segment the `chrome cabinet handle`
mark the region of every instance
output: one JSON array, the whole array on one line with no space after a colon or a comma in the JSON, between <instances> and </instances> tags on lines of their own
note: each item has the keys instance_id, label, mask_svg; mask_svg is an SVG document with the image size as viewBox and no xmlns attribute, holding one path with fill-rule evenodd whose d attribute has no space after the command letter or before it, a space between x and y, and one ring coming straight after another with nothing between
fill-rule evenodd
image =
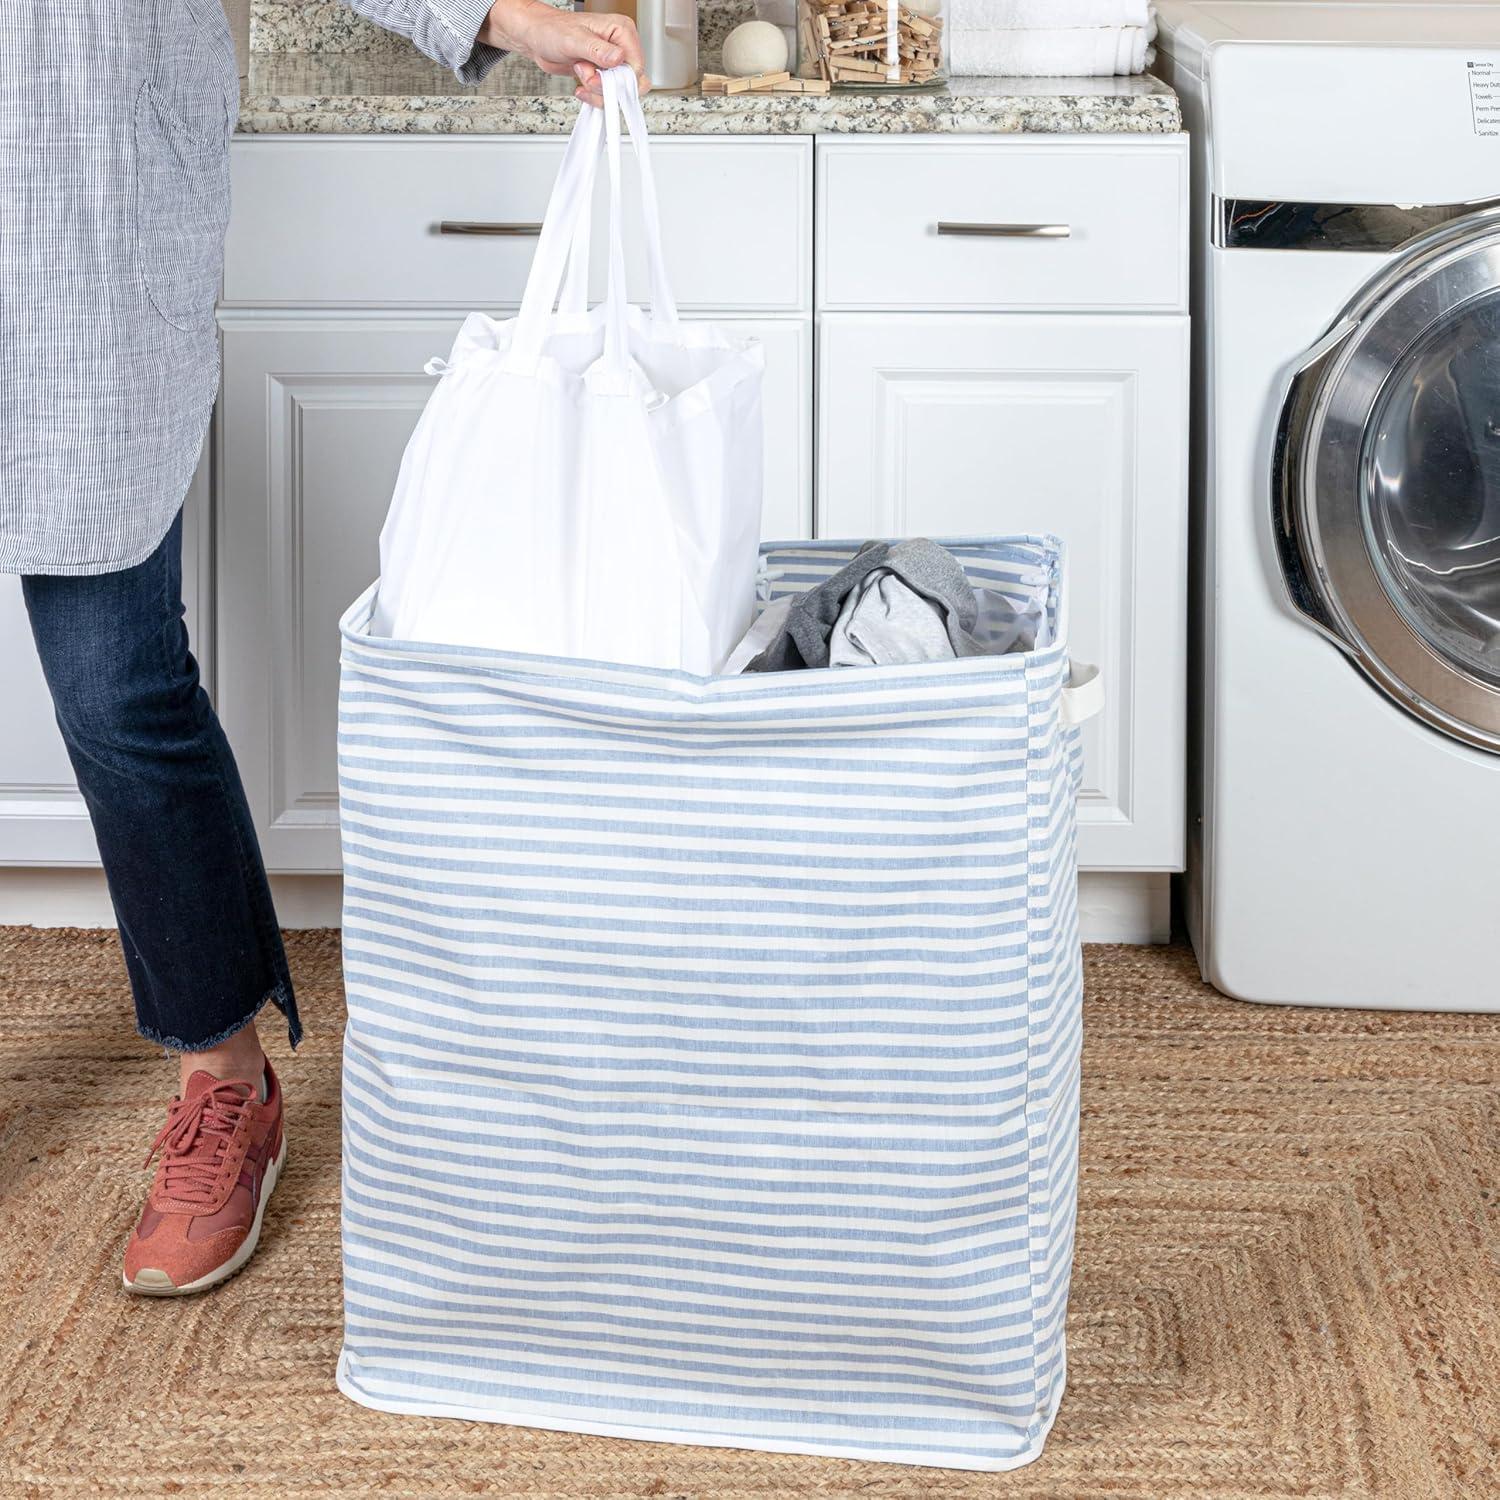
<instances>
[{"instance_id":1,"label":"chrome cabinet handle","mask_svg":"<svg viewBox=\"0 0 1500 1500\"><path fill-rule=\"evenodd\" d=\"M441 221L437 226L437 234L444 235L519 237L533 237L540 234L542 227L541 223L511 223L472 221Z\"/></svg>"},{"instance_id":2,"label":"chrome cabinet handle","mask_svg":"<svg viewBox=\"0 0 1500 1500\"><path fill-rule=\"evenodd\" d=\"M941 236L1023 238L1069 238L1071 231L1070 224L1001 224L963 223L940 221L936 225L936 233Z\"/></svg>"}]
</instances>

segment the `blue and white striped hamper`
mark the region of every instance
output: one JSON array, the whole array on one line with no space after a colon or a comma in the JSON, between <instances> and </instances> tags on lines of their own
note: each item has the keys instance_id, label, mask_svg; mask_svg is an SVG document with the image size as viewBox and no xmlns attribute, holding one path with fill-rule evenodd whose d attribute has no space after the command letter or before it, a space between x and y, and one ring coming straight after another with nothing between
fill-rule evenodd
<instances>
[{"instance_id":1,"label":"blue and white striped hamper","mask_svg":"<svg viewBox=\"0 0 1500 1500\"><path fill-rule=\"evenodd\" d=\"M1033 648L933 664L716 677L380 639L369 634L373 588L345 614L339 738L348 1022L344 1058L343 1245L346 1332L337 1377L344 1393L373 1408L641 1438L989 1470L1019 1466L1039 1454L1064 1389L1064 1326L1075 1213L1081 984L1074 859L1079 746L1068 703L1060 544L1048 537L950 542L975 587L1003 594ZM762 599L815 586L854 555L851 543L803 542L765 549Z\"/></svg>"}]
</instances>

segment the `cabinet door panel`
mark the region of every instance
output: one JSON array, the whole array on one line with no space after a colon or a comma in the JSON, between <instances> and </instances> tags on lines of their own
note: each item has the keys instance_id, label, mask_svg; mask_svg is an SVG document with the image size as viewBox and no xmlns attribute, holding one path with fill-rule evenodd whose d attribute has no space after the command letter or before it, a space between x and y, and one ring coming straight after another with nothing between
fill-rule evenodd
<instances>
[{"instance_id":1,"label":"cabinet door panel","mask_svg":"<svg viewBox=\"0 0 1500 1500\"><path fill-rule=\"evenodd\" d=\"M88 816L54 717L51 702L33 646L18 578L0 575L0 701L6 705L4 731L0 733L0 865L97 865L98 854ZM208 529L201 523L207 512L208 461L206 453L185 500L183 543L183 587L190 638L206 686L212 691L213 643L210 602L206 588Z\"/></svg>"},{"instance_id":2,"label":"cabinet door panel","mask_svg":"<svg viewBox=\"0 0 1500 1500\"><path fill-rule=\"evenodd\" d=\"M224 432L217 492L220 712L237 756L267 863L273 870L310 871L337 869L337 799L334 762L339 614L377 574L378 536L404 445L434 381L421 372L425 360L444 348L456 325L450 321L362 324L303 320L242 326L224 320Z\"/></svg>"},{"instance_id":3,"label":"cabinet door panel","mask_svg":"<svg viewBox=\"0 0 1500 1500\"><path fill-rule=\"evenodd\" d=\"M458 327L457 319L268 319L225 315L224 440L218 500L221 715L237 752L268 865L280 871L333 871L339 866L335 748L339 641L337 618L378 572L378 539L404 448L434 381L420 372L427 358L446 349ZM811 334L806 320L737 321L734 328L760 336L766 345L766 532L778 536L806 534L809 520Z\"/></svg>"},{"instance_id":4,"label":"cabinet door panel","mask_svg":"<svg viewBox=\"0 0 1500 1500\"><path fill-rule=\"evenodd\" d=\"M829 538L1055 531L1067 544L1071 652L1105 672L1109 706L1085 731L1086 773L1080 804L1080 861L1090 869L1177 869L1181 867L1185 531L1186 319L1161 317L827 316L820 321L818 533Z\"/></svg>"}]
</instances>

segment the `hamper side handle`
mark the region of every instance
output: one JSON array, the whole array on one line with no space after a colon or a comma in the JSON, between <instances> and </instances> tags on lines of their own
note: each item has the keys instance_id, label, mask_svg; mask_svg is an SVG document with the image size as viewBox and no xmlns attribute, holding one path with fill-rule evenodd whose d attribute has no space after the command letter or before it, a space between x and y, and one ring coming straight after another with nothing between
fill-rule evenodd
<instances>
[{"instance_id":1,"label":"hamper side handle","mask_svg":"<svg viewBox=\"0 0 1500 1500\"><path fill-rule=\"evenodd\" d=\"M1077 726L1098 714L1102 710L1105 700L1103 680L1098 667L1069 659L1069 678L1060 692L1060 721L1066 727Z\"/></svg>"}]
</instances>

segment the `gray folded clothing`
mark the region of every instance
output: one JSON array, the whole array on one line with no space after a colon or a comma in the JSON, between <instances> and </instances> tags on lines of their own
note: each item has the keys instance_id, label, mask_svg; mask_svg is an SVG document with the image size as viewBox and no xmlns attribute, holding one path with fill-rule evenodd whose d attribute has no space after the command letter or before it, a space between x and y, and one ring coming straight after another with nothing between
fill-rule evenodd
<instances>
[{"instance_id":1,"label":"gray folded clothing","mask_svg":"<svg viewBox=\"0 0 1500 1500\"><path fill-rule=\"evenodd\" d=\"M985 648L972 634L978 617L975 594L960 564L949 552L930 540L919 538L893 543L868 541L842 570L796 600L779 635L745 667L745 671L776 672L828 666L890 664L984 654Z\"/></svg>"}]
</instances>

